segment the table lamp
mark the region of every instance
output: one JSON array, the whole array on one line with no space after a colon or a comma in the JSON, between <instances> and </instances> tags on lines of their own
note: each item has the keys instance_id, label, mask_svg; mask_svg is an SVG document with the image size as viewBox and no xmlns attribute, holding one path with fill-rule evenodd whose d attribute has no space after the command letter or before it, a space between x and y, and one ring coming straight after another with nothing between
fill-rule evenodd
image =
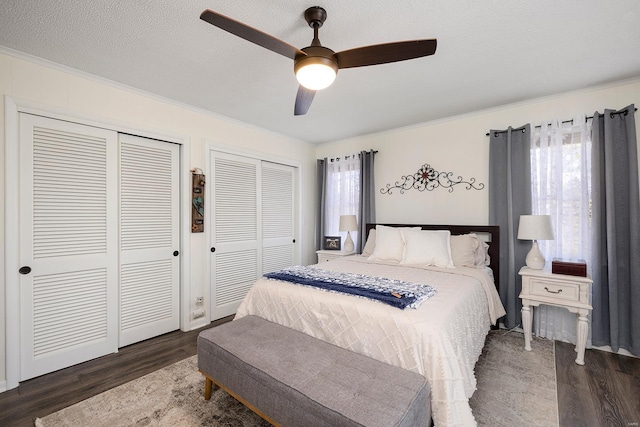
<instances>
[{"instance_id":1,"label":"table lamp","mask_svg":"<svg viewBox=\"0 0 640 427\"><path fill-rule=\"evenodd\" d=\"M347 236L343 246L343 252L354 252L354 243L350 235L350 231L357 231L358 229L356 215L340 215L339 232L347 231Z\"/></svg>"},{"instance_id":2,"label":"table lamp","mask_svg":"<svg viewBox=\"0 0 640 427\"><path fill-rule=\"evenodd\" d=\"M544 257L538 247L537 240L553 240L554 238L550 215L521 215L519 225L517 238L521 240L532 240L532 247L526 257L526 265L531 269L539 270L544 268L545 262Z\"/></svg>"}]
</instances>

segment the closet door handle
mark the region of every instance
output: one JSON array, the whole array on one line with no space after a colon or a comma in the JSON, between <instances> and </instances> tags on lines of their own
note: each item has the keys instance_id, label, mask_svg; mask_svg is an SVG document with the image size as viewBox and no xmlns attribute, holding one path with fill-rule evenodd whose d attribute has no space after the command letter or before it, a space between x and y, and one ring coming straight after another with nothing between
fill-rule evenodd
<instances>
[{"instance_id":1,"label":"closet door handle","mask_svg":"<svg viewBox=\"0 0 640 427\"><path fill-rule=\"evenodd\" d=\"M178 256L179 254L179 250L178 252L177 250L173 252L173 256Z\"/></svg>"},{"instance_id":2,"label":"closet door handle","mask_svg":"<svg viewBox=\"0 0 640 427\"><path fill-rule=\"evenodd\" d=\"M20 268L19 271L20 274L25 275L29 274L31 271L31 267L27 266L24 266Z\"/></svg>"},{"instance_id":3,"label":"closet door handle","mask_svg":"<svg viewBox=\"0 0 640 427\"><path fill-rule=\"evenodd\" d=\"M211 247L210 251L213 253L217 250L216 249L215 247Z\"/></svg>"}]
</instances>

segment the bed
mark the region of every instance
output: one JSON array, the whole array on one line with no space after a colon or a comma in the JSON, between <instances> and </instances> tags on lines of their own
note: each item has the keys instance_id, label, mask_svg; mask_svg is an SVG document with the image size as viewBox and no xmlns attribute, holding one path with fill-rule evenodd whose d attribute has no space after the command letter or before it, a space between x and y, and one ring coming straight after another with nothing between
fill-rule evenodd
<instances>
[{"instance_id":1,"label":"bed","mask_svg":"<svg viewBox=\"0 0 640 427\"><path fill-rule=\"evenodd\" d=\"M474 367L481 353L488 330L505 314L494 281L499 284L499 228L494 226L370 224L366 227L369 237L362 255L342 257L310 267L337 274L345 273L392 279L412 283L427 283L436 293L416 308L401 309L367 299L266 278L258 280L252 287L238 309L236 318L252 315L289 327L338 346L424 375L430 383L433 419L436 426L463 426L476 425L468 401L476 387ZM448 260L438 258L444 249L444 240L454 249ZM470 243L474 238L477 244L472 250ZM429 254L430 263L423 260L425 254ZM452 265L453 255L457 255L457 261ZM482 241L489 241L488 249ZM398 242L398 232L403 242ZM443 240L443 234L451 236Z\"/></svg>"}]
</instances>

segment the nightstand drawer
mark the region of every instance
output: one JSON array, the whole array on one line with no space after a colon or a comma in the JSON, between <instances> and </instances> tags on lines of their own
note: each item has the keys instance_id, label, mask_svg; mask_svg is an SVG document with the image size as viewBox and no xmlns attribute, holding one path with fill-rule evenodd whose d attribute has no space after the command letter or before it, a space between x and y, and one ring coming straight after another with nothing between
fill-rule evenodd
<instances>
[{"instance_id":1,"label":"nightstand drawer","mask_svg":"<svg viewBox=\"0 0 640 427\"><path fill-rule=\"evenodd\" d=\"M324 254L318 254L318 263L326 262L332 259L336 258L336 256Z\"/></svg>"},{"instance_id":2,"label":"nightstand drawer","mask_svg":"<svg viewBox=\"0 0 640 427\"><path fill-rule=\"evenodd\" d=\"M530 278L530 292L532 295L548 297L568 301L579 301L580 297L580 288L578 284L567 283L535 278Z\"/></svg>"},{"instance_id":3,"label":"nightstand drawer","mask_svg":"<svg viewBox=\"0 0 640 427\"><path fill-rule=\"evenodd\" d=\"M318 263L326 262L337 258L349 256L354 254L356 252L347 252L332 250L320 250L316 251L318 259Z\"/></svg>"}]
</instances>

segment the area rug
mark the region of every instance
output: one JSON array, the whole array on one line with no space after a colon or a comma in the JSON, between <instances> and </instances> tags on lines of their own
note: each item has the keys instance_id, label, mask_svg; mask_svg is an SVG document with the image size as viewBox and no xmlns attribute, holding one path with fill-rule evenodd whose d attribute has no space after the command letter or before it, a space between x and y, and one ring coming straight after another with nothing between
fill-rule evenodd
<instances>
[{"instance_id":1,"label":"area rug","mask_svg":"<svg viewBox=\"0 0 640 427\"><path fill-rule=\"evenodd\" d=\"M221 390L213 391L210 402L203 399L204 379L197 369L197 360L194 356L54 413L36 421L37 427L70 426L228 426L241 427L270 426L266 422ZM520 425L557 426L557 406L553 346L550 340L534 339L532 352L524 352L524 339L522 334L491 331L475 370L478 384L470 403L479 426L507 426Z\"/></svg>"},{"instance_id":2,"label":"area rug","mask_svg":"<svg viewBox=\"0 0 640 427\"><path fill-rule=\"evenodd\" d=\"M479 426L534 426L545 427L558 426L558 414L554 348L553 341L534 337L531 344L532 351L524 351L524 338L523 333L499 331L491 331L475 368L477 388L470 400L470 406Z\"/></svg>"}]
</instances>

